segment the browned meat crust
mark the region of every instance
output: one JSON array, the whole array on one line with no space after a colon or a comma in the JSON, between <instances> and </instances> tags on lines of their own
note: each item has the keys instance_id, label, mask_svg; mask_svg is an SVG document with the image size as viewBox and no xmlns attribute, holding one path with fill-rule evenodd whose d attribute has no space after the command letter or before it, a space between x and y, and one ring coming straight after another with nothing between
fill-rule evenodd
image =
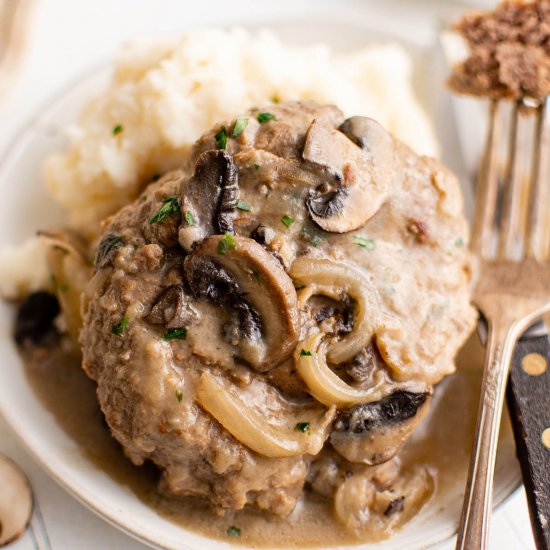
<instances>
[{"instance_id":1,"label":"browned meat crust","mask_svg":"<svg viewBox=\"0 0 550 550\"><path fill-rule=\"evenodd\" d=\"M463 63L456 67L449 81L451 87L457 92L497 98L518 98L525 95L539 100L550 93L550 0L537 0L533 2L502 2L494 12L477 12L468 14L453 27L465 38L470 49L470 57Z\"/></svg>"}]
</instances>

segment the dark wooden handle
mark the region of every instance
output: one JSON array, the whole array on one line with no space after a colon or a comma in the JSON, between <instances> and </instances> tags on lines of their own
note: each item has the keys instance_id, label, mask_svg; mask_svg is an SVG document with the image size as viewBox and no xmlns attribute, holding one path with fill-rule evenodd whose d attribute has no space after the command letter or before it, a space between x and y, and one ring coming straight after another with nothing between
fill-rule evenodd
<instances>
[{"instance_id":1,"label":"dark wooden handle","mask_svg":"<svg viewBox=\"0 0 550 550\"><path fill-rule=\"evenodd\" d=\"M507 395L515 437L518 457L520 462L528 503L533 533L538 550L550 550L550 337L545 335L519 341L515 349L511 369Z\"/></svg>"}]
</instances>

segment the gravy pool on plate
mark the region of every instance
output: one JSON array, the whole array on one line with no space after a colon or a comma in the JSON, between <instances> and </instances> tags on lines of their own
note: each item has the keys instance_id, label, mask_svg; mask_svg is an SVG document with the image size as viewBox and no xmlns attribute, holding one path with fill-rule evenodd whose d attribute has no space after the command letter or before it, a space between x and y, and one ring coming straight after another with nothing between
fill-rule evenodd
<instances>
[{"instance_id":1,"label":"gravy pool on plate","mask_svg":"<svg viewBox=\"0 0 550 550\"><path fill-rule=\"evenodd\" d=\"M64 230L42 235L51 246L49 262L69 331L81 344L83 370L97 383L97 396L109 428L134 465L152 461L162 470L160 491L176 497L199 497L224 519L234 514L245 522L250 537L256 531L247 517L271 525L299 518L304 526L330 513L350 540L378 540L388 537L413 518L434 493L439 477L431 462L405 458L404 444L429 410L436 384L455 370L454 357L471 330L476 316L468 301L468 233L457 179L435 160L417 156L372 119L358 116L346 118L338 108L310 102L285 102L254 110L217 124L196 142L180 168L147 185L142 194L104 222L96 243ZM242 536L243 527L232 525L227 535ZM93 269L87 260L91 248L96 251Z\"/></svg>"}]
</instances>

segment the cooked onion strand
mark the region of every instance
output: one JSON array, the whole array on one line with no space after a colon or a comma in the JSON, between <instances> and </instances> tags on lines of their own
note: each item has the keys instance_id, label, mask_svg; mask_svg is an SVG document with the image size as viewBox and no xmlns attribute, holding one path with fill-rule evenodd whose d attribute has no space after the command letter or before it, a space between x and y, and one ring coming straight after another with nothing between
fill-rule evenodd
<instances>
[{"instance_id":1,"label":"cooked onion strand","mask_svg":"<svg viewBox=\"0 0 550 550\"><path fill-rule=\"evenodd\" d=\"M346 383L333 372L327 364L326 358L327 342L323 340L323 333L318 333L298 344L295 354L295 362L297 371L308 387L309 392L320 402L327 406L335 405L341 408L346 408L361 403L377 401L386 395L390 387L385 376L381 372L374 386L367 389L357 389ZM305 355L301 353L302 349L308 350L312 355Z\"/></svg>"},{"instance_id":2,"label":"cooked onion strand","mask_svg":"<svg viewBox=\"0 0 550 550\"><path fill-rule=\"evenodd\" d=\"M283 425L270 424L269 418L238 396L242 389L206 371L200 379L196 396L197 402L219 422L224 428L245 445L257 453L270 458L280 458L306 454L315 455L319 453L329 434L329 428L335 416L335 407L327 410L316 407L297 407L287 404L285 421ZM307 434L296 429L297 423L309 423Z\"/></svg>"}]
</instances>

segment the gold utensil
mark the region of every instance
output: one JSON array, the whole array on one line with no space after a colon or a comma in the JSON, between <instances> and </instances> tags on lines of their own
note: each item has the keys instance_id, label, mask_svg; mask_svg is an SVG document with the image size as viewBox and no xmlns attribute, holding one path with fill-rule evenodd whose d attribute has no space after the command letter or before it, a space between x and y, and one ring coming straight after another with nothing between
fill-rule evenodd
<instances>
[{"instance_id":1,"label":"gold utensil","mask_svg":"<svg viewBox=\"0 0 550 550\"><path fill-rule=\"evenodd\" d=\"M9 88L8 84L18 65L23 52L27 34L28 21L31 11L31 6L34 0L2 0L0 3L0 100Z\"/></svg>"},{"instance_id":2,"label":"gold utensil","mask_svg":"<svg viewBox=\"0 0 550 550\"><path fill-rule=\"evenodd\" d=\"M502 128L504 103L495 100L491 103L489 130L477 187L476 206L471 247L477 261L473 300L487 321L488 333L477 425L456 548L462 550L482 550L487 548L489 522L492 504L493 478L499 428L505 391L513 350L518 339L527 328L550 309L550 257L544 215L550 200L547 161L549 151L548 132L548 98L538 104L521 99L513 105L509 130L504 176L500 178ZM525 139L526 124L535 116L534 133L532 140ZM525 179L522 164L529 157L530 163L529 175ZM527 157L528 149L533 153Z\"/></svg>"}]
</instances>

